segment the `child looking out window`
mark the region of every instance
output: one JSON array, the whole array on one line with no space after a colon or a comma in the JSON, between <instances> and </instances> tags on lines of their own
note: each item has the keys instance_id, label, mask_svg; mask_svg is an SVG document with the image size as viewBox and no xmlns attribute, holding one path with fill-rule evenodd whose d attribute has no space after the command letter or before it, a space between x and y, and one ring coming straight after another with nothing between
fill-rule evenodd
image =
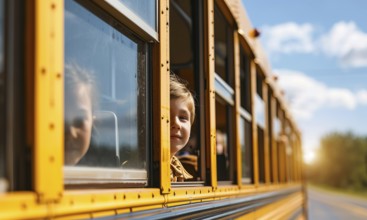
<instances>
[{"instance_id":1,"label":"child looking out window","mask_svg":"<svg viewBox=\"0 0 367 220\"><path fill-rule=\"evenodd\" d=\"M171 182L182 182L185 180L193 178L185 169L175 154L185 146L190 138L191 126L193 123L195 116L195 105L193 96L189 90L183 82L175 75L170 75L170 120L171 124L170 133L170 144L171 166L170 164L171 172Z\"/></svg>"}]
</instances>

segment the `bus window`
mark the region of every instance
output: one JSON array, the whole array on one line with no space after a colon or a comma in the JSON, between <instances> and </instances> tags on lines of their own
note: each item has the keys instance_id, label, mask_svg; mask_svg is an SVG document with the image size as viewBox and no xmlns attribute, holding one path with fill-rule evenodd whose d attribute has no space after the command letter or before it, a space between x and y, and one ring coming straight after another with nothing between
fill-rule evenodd
<instances>
[{"instance_id":1,"label":"bus window","mask_svg":"<svg viewBox=\"0 0 367 220\"><path fill-rule=\"evenodd\" d=\"M241 108L247 112L250 116L252 115L251 106L251 96L252 98L251 91L251 65L250 67L251 62L250 58L241 46L240 53L240 95L241 93L240 104Z\"/></svg>"},{"instance_id":2,"label":"bus window","mask_svg":"<svg viewBox=\"0 0 367 220\"><path fill-rule=\"evenodd\" d=\"M268 131L268 140L269 152L270 178L270 182L275 182L274 174L275 162L274 153L273 134L273 93L270 87L271 86L267 86L268 90L267 89L268 93L267 98L268 96L267 103L268 112L267 110L268 125L267 123Z\"/></svg>"},{"instance_id":3,"label":"bus window","mask_svg":"<svg viewBox=\"0 0 367 220\"><path fill-rule=\"evenodd\" d=\"M257 67L256 80L256 90L257 92L255 100L255 106L256 111L255 113L257 126L258 142L258 155L259 177L259 182L261 183L265 183L265 165L266 161L265 154L265 141L264 143L265 137L265 105L263 97L264 97L263 90L264 76L263 76L259 67Z\"/></svg>"},{"instance_id":4,"label":"bus window","mask_svg":"<svg viewBox=\"0 0 367 220\"><path fill-rule=\"evenodd\" d=\"M232 180L232 173L230 169L230 164L233 164L233 161L231 153L231 146L233 146L231 127L232 123L233 111L233 106L227 106L225 101L221 98L217 98L216 103L216 133L216 142L217 164L217 175L218 181L228 180Z\"/></svg>"},{"instance_id":5,"label":"bus window","mask_svg":"<svg viewBox=\"0 0 367 220\"><path fill-rule=\"evenodd\" d=\"M203 34L199 27L201 22L199 12L202 8L202 1L170 0L170 68L172 72L187 82L187 86L193 93L196 102L195 111L195 120L191 130L191 136L189 141L185 147L179 151L176 155L180 160L185 168L194 178L187 181L194 181L205 180L204 156L201 152L205 152L205 118L204 88L203 83L204 79L202 62L203 44L201 35Z\"/></svg>"},{"instance_id":6,"label":"bus window","mask_svg":"<svg viewBox=\"0 0 367 220\"><path fill-rule=\"evenodd\" d=\"M141 186L147 183L147 88L146 78L148 62L147 58L148 50L147 44L128 31L125 27L113 18L108 16L97 6L91 3L80 4L71 0L66 0L65 5L65 166L66 172L65 177L66 183L113 182L120 182L132 185L129 180Z\"/></svg>"},{"instance_id":7,"label":"bus window","mask_svg":"<svg viewBox=\"0 0 367 220\"><path fill-rule=\"evenodd\" d=\"M294 138L293 134L293 130L288 119L287 118L285 130L287 138L286 149L285 148L286 158L286 162L287 168L286 166L287 174L287 181L289 182L293 181L293 167L294 169L293 160L293 142Z\"/></svg>"},{"instance_id":8,"label":"bus window","mask_svg":"<svg viewBox=\"0 0 367 220\"><path fill-rule=\"evenodd\" d=\"M234 93L233 80L234 76L233 65L233 27L222 13L217 5L215 5L214 12L214 18L215 22L214 27L215 33L215 37L214 41L215 45L215 73L216 109L217 151L217 173L218 181L234 181L234 170L235 158L233 154L235 149L234 144L234 122L233 124L234 116Z\"/></svg>"},{"instance_id":9,"label":"bus window","mask_svg":"<svg viewBox=\"0 0 367 220\"><path fill-rule=\"evenodd\" d=\"M241 96L240 101L240 116L241 114L240 123L240 139L242 159L242 182L248 184L253 182L253 175L252 171L253 167L252 153L253 155L252 146L253 148L252 139L252 128L251 123L252 119L251 104L251 79L250 58L241 46L240 53L240 92Z\"/></svg>"},{"instance_id":10,"label":"bus window","mask_svg":"<svg viewBox=\"0 0 367 220\"><path fill-rule=\"evenodd\" d=\"M6 108L5 99L5 82L4 59L5 52L4 45L4 39L5 35L4 30L4 0L1 0L0 3L0 192L5 191L7 187L6 188L5 171L6 156L5 145L5 130L6 132L5 125L6 127L5 118L6 120L5 113Z\"/></svg>"},{"instance_id":11,"label":"bus window","mask_svg":"<svg viewBox=\"0 0 367 220\"><path fill-rule=\"evenodd\" d=\"M215 25L214 29L215 33L215 71L220 77L222 79L231 87L233 87L233 80L234 76L233 71L233 28L227 20L220 10L217 5L215 5L214 16Z\"/></svg>"},{"instance_id":12,"label":"bus window","mask_svg":"<svg viewBox=\"0 0 367 220\"><path fill-rule=\"evenodd\" d=\"M253 174L252 167L253 162L252 157L252 129L251 122L246 119L241 117L240 122L240 139L242 158L242 182L248 184L253 183Z\"/></svg>"},{"instance_id":13,"label":"bus window","mask_svg":"<svg viewBox=\"0 0 367 220\"><path fill-rule=\"evenodd\" d=\"M284 121L284 111L282 110L279 102L277 102L277 109L276 113L277 117L277 123L276 130L277 142L278 170L278 178L279 182L284 183L285 181L285 147L286 137L283 133Z\"/></svg>"}]
</instances>

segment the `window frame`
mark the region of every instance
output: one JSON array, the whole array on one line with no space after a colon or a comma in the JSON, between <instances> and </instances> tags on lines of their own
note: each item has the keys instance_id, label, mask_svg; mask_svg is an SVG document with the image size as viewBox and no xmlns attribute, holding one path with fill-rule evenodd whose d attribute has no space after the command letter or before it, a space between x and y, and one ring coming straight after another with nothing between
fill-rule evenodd
<instances>
[{"instance_id":1,"label":"window frame","mask_svg":"<svg viewBox=\"0 0 367 220\"><path fill-rule=\"evenodd\" d=\"M235 91L235 71L234 67L235 59L235 33L236 35L234 20L226 10L227 8L219 1L214 1L214 16L215 18L215 13L219 13L219 16L223 18L224 22L228 23L227 30L227 40L226 44L227 54L227 58L226 63L228 64L226 67L226 75L227 79L223 79L215 70L215 63L214 66L214 87L216 96L227 104L225 105L228 116L224 117L231 117L227 125L227 134L229 134L227 138L227 142L229 162L229 166L228 171L230 172L227 180L220 180L217 178L218 185L222 185L235 184L237 181L235 171L237 166L236 159L237 146L236 135L236 125L237 121L236 116L235 100L236 96ZM216 97L215 103L219 102ZM215 124L216 130L217 128L217 124ZM214 23L214 30L215 28L215 21ZM215 38L214 43L215 45ZM232 84L233 86L229 85Z\"/></svg>"},{"instance_id":2,"label":"window frame","mask_svg":"<svg viewBox=\"0 0 367 220\"><path fill-rule=\"evenodd\" d=\"M207 172L205 165L208 159L206 155L206 140L205 136L206 128L207 114L205 114L209 109L205 102L205 89L204 63L204 42L203 44L204 34L203 28L204 24L204 4L202 1L190 0L191 12L190 22L191 26L191 41L193 49L192 59L193 65L192 69L193 71L193 85L190 86L194 89L195 109L195 120L191 130L191 134L195 125L196 133L196 139L199 150L198 161L197 163L198 167L198 180L191 180L184 183L173 182L171 183L172 187L193 186L201 186L208 185ZM180 5L172 0L169 1L171 10L179 10ZM175 69L172 68L172 61L170 58L171 68L176 75ZM172 45L171 47L172 40L170 40L170 50L172 50ZM182 12L177 12L183 16ZM172 20L169 24L173 24ZM184 77L180 77L187 81ZM170 55L172 57L171 52Z\"/></svg>"},{"instance_id":3,"label":"window frame","mask_svg":"<svg viewBox=\"0 0 367 220\"><path fill-rule=\"evenodd\" d=\"M103 1L93 0L93 4L94 3L104 9L110 15L116 18L119 22L123 24L130 30L132 30L144 40L150 42L154 42L152 41L159 42L158 29L158 22L159 22L157 13L158 9L158 0L155 0L156 6L155 12L156 14L156 30L152 29L147 23L134 12L124 5L121 1L117 0L105 0Z\"/></svg>"},{"instance_id":4,"label":"window frame","mask_svg":"<svg viewBox=\"0 0 367 220\"><path fill-rule=\"evenodd\" d=\"M256 80L255 78L256 84L255 103L255 112L256 124L257 142L258 180L259 184L266 184L269 180L269 155L267 134L268 130L267 126L267 110L268 112L267 103L267 98L266 77L265 73L257 63L256 68ZM261 118L263 121L259 123L259 113L263 114ZM261 111L256 110L260 107L264 109ZM259 135L261 131L262 135Z\"/></svg>"},{"instance_id":5,"label":"window frame","mask_svg":"<svg viewBox=\"0 0 367 220\"><path fill-rule=\"evenodd\" d=\"M240 97L239 110L239 116L240 124L243 120L244 124L244 133L239 133L240 137L244 138L245 149L249 149L247 153L249 154L250 159L249 163L250 167L250 177L245 177L241 174L241 183L247 185L254 184L254 177L253 154L253 129L252 122L253 124L252 105L252 98L253 94L252 81L252 65L254 57L249 46L243 37L239 36L239 60L240 71L239 82L240 88L238 92ZM249 123L249 134L246 130L246 123ZM246 146L246 139L249 139L249 146ZM241 75L243 71L244 77L242 81ZM241 162L241 169L244 169ZM241 156L243 151L241 146ZM241 161L245 160L245 158L241 158ZM246 137L247 132L250 136Z\"/></svg>"},{"instance_id":6,"label":"window frame","mask_svg":"<svg viewBox=\"0 0 367 220\"><path fill-rule=\"evenodd\" d=\"M124 6L117 0L84 2L80 4L78 0L71 0L78 4L86 10L115 30L119 32L127 38L131 40L136 38L143 43L146 58L145 67L145 78L146 116L141 120L145 120L146 133L145 154L147 167L144 169L117 168L99 167L75 166L63 165L64 177L63 183L66 188L79 188L85 185L93 186L99 188L103 188L115 186L117 183L119 187L146 187L153 184L150 178L152 174L151 161L152 134L150 134L152 119L152 115L149 110L151 106L151 97L148 95L151 94L152 87L150 84L150 77L152 70L152 63L154 58L152 56L152 43L157 42L157 31L154 36L143 32L144 28L147 28L144 21L137 19L133 26L130 21L125 19L131 16L135 18L130 10ZM119 28L117 28L109 22L111 21L118 23ZM63 9L65 11L65 5Z\"/></svg>"}]
</instances>

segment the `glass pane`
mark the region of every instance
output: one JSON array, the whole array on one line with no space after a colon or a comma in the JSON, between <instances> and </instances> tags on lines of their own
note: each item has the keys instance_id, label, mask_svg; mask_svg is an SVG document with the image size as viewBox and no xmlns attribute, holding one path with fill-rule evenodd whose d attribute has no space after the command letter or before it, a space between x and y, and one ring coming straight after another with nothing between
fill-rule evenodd
<instances>
[{"instance_id":1,"label":"glass pane","mask_svg":"<svg viewBox=\"0 0 367 220\"><path fill-rule=\"evenodd\" d=\"M274 164L273 157L274 153L273 146L273 137L274 139L273 130L273 122L272 118L273 106L272 102L273 98L272 91L270 87L268 87L268 96L267 103L268 111L267 109L268 125L267 123L268 133L267 131L268 139L269 156L269 160L270 170L269 169L270 177L270 181L273 182L274 182L274 178L273 171Z\"/></svg>"},{"instance_id":2,"label":"glass pane","mask_svg":"<svg viewBox=\"0 0 367 220\"><path fill-rule=\"evenodd\" d=\"M252 157L252 134L251 123L243 118L241 118L240 121L240 141L242 157L242 182L245 183L252 183L252 162L253 164Z\"/></svg>"},{"instance_id":3,"label":"glass pane","mask_svg":"<svg viewBox=\"0 0 367 220\"><path fill-rule=\"evenodd\" d=\"M263 91L264 77L262 73L261 74L261 70L258 66L257 68L256 80L256 90L257 90L255 98L255 115L257 124L263 128L265 128L265 105Z\"/></svg>"},{"instance_id":4,"label":"glass pane","mask_svg":"<svg viewBox=\"0 0 367 220\"><path fill-rule=\"evenodd\" d=\"M215 22L215 62L215 72L226 82L233 88L233 65L232 61L233 61L232 57L233 47L233 31L230 25L227 21L224 16L216 5L215 10L214 18Z\"/></svg>"},{"instance_id":5,"label":"glass pane","mask_svg":"<svg viewBox=\"0 0 367 220\"><path fill-rule=\"evenodd\" d=\"M216 145L217 151L216 149L217 157L217 175L218 181L223 180L228 180L232 179L233 174L230 169L233 161L231 152L233 144L233 138L232 133L233 135L232 126L233 108L226 103L222 99L217 98L216 103Z\"/></svg>"},{"instance_id":6,"label":"glass pane","mask_svg":"<svg viewBox=\"0 0 367 220\"><path fill-rule=\"evenodd\" d=\"M234 105L234 90L224 81L220 78L218 74L215 74L215 90L217 94L218 95L222 98L226 100L229 104Z\"/></svg>"},{"instance_id":7,"label":"glass pane","mask_svg":"<svg viewBox=\"0 0 367 220\"><path fill-rule=\"evenodd\" d=\"M66 0L65 5L65 165L71 165L101 167L147 169L146 164L146 79L147 53L145 43L129 34L123 26L90 6L91 11L71 0ZM83 138L74 138L78 131Z\"/></svg>"},{"instance_id":8,"label":"glass pane","mask_svg":"<svg viewBox=\"0 0 367 220\"><path fill-rule=\"evenodd\" d=\"M255 115L257 124L261 126L263 128L265 128L265 104L261 97L258 95L256 95L255 98Z\"/></svg>"},{"instance_id":9,"label":"glass pane","mask_svg":"<svg viewBox=\"0 0 367 220\"><path fill-rule=\"evenodd\" d=\"M281 122L279 118L277 117L275 117L273 123L274 123L273 126L274 124L273 129L273 133L275 137L276 138L278 139L280 137L281 133Z\"/></svg>"},{"instance_id":10,"label":"glass pane","mask_svg":"<svg viewBox=\"0 0 367 220\"><path fill-rule=\"evenodd\" d=\"M170 3L170 48L171 68L175 73L180 72L183 74L188 71L192 74L194 70L194 55L193 28L194 23L191 10L192 6L191 1L183 0L171 0Z\"/></svg>"},{"instance_id":11,"label":"glass pane","mask_svg":"<svg viewBox=\"0 0 367 220\"><path fill-rule=\"evenodd\" d=\"M249 58L243 50L241 47L240 64L240 82L241 88L240 86L241 96L241 106L251 113L251 85L250 60Z\"/></svg>"},{"instance_id":12,"label":"glass pane","mask_svg":"<svg viewBox=\"0 0 367 220\"><path fill-rule=\"evenodd\" d=\"M4 45L4 39L5 35L4 30L4 0L0 0L0 192L5 190L6 187L4 177L5 179L5 153L6 155L5 148L5 125L6 127L5 118L5 109L6 105L5 98L5 91L6 87L5 82L4 59L5 52Z\"/></svg>"},{"instance_id":13,"label":"glass pane","mask_svg":"<svg viewBox=\"0 0 367 220\"><path fill-rule=\"evenodd\" d=\"M266 158L265 157L264 134L264 130L258 126L257 128L258 136L258 156L259 174L259 182L261 183L265 183L265 162Z\"/></svg>"},{"instance_id":14,"label":"glass pane","mask_svg":"<svg viewBox=\"0 0 367 220\"><path fill-rule=\"evenodd\" d=\"M284 148L285 150L284 142L283 144L281 140L277 141L278 159L278 178L279 182L285 182L285 155Z\"/></svg>"},{"instance_id":15,"label":"glass pane","mask_svg":"<svg viewBox=\"0 0 367 220\"><path fill-rule=\"evenodd\" d=\"M120 0L125 6L131 10L143 20L151 27L155 30L156 30L156 0Z\"/></svg>"},{"instance_id":16,"label":"glass pane","mask_svg":"<svg viewBox=\"0 0 367 220\"><path fill-rule=\"evenodd\" d=\"M196 113L194 122L191 128L191 135L189 141L185 147L178 152L176 156L178 157L185 168L190 174L194 176L193 180L203 180L204 177L203 172L204 171L201 166L203 157L200 157L201 152L205 152L205 138L202 138L204 128L203 117L201 117L201 110L205 106L202 95L202 86L200 83L203 77L200 68L202 68L198 61L203 44L199 42L203 40L199 36L201 31L198 31L199 23L200 22L198 16L195 16L195 11L197 11L201 2L197 1L179 0L170 0L170 67L171 71L185 81L187 81L187 85L191 92L193 91L196 103L195 109Z\"/></svg>"},{"instance_id":17,"label":"glass pane","mask_svg":"<svg viewBox=\"0 0 367 220\"><path fill-rule=\"evenodd\" d=\"M287 179L288 181L292 181L293 179L293 166L294 168L293 161L293 154L294 156L293 148L294 144L293 133L292 128L289 128L290 132L290 133L287 137L286 149L287 165Z\"/></svg>"}]
</instances>

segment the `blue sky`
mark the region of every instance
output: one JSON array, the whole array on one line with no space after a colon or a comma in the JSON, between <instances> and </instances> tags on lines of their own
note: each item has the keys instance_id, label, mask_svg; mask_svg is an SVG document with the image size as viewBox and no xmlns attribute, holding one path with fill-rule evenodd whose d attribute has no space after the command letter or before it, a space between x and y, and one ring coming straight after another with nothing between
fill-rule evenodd
<instances>
[{"instance_id":1,"label":"blue sky","mask_svg":"<svg viewBox=\"0 0 367 220\"><path fill-rule=\"evenodd\" d=\"M322 136L333 131L345 132L350 131L356 134L367 136L367 82L367 0L309 0L305 1L295 0L242 0L253 26L261 31L260 40L267 53L274 74L279 76L279 83L284 89L294 117L302 131L303 139L304 156L306 160L312 159L315 151L319 146L319 141Z\"/></svg>"}]
</instances>

